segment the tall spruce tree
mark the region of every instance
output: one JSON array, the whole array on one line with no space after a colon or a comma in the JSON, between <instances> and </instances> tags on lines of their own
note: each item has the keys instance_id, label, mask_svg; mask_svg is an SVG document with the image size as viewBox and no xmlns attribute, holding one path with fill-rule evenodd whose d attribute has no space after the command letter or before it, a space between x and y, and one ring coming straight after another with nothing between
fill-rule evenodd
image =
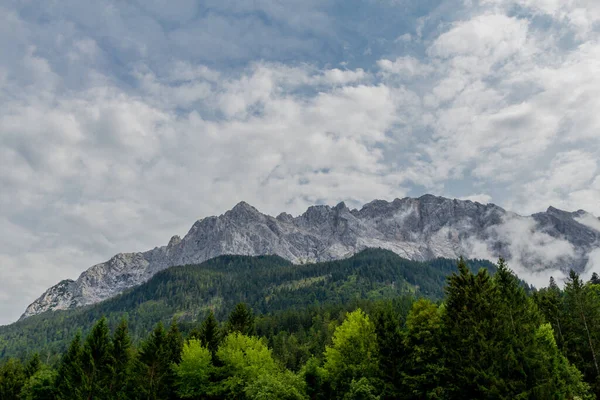
<instances>
[{"instance_id":1,"label":"tall spruce tree","mask_svg":"<svg viewBox=\"0 0 600 400\"><path fill-rule=\"evenodd\" d=\"M86 399L90 400L97 399L110 399L110 390L114 368L114 363L112 342L106 318L101 318L94 326L86 338L83 348L81 360L81 364L83 373L83 388Z\"/></svg>"},{"instance_id":2,"label":"tall spruce tree","mask_svg":"<svg viewBox=\"0 0 600 400\"><path fill-rule=\"evenodd\" d=\"M213 358L214 358L222 339L221 334L218 323L212 311L212 309L202 323L199 330L197 338L200 340L201 344L205 347L210 351Z\"/></svg>"},{"instance_id":3,"label":"tall spruce tree","mask_svg":"<svg viewBox=\"0 0 600 400\"><path fill-rule=\"evenodd\" d=\"M126 320L122 318L113 335L112 340L113 355L114 361L113 372L109 391L112 399L121 400L130 398L132 372L133 350L131 345L131 341Z\"/></svg>"},{"instance_id":4,"label":"tall spruce tree","mask_svg":"<svg viewBox=\"0 0 600 400\"><path fill-rule=\"evenodd\" d=\"M255 334L255 318L252 311L248 305L244 303L239 303L230 314L227 322L226 329L226 333L229 334L234 332L238 332L242 334L247 336L251 336Z\"/></svg>"},{"instance_id":5,"label":"tall spruce tree","mask_svg":"<svg viewBox=\"0 0 600 400\"><path fill-rule=\"evenodd\" d=\"M486 270L480 270L475 276L469 269L464 260L460 259L458 265L458 272L451 275L448 279L446 290L447 295L443 320L444 329L442 338L447 372L444 384L449 399L483 399L495 395L491 392L503 392L504 382L493 372L493 364L497 355L494 351L494 344L497 324L497 316L493 308L495 287Z\"/></svg>"},{"instance_id":6,"label":"tall spruce tree","mask_svg":"<svg viewBox=\"0 0 600 400\"><path fill-rule=\"evenodd\" d=\"M178 322L174 319L171 324L168 331L167 330L166 341L167 357L170 367L165 376L165 385L168 389L168 399L178 399L176 389L176 374L172 367L174 365L180 363L184 344L184 340L179 328Z\"/></svg>"},{"instance_id":7,"label":"tall spruce tree","mask_svg":"<svg viewBox=\"0 0 600 400\"><path fill-rule=\"evenodd\" d=\"M565 349L572 362L578 367L592 387L597 396L600 396L600 374L598 354L600 347L600 303L591 288L585 285L578 274L571 270L565 284L564 292L565 320Z\"/></svg>"},{"instance_id":8,"label":"tall spruce tree","mask_svg":"<svg viewBox=\"0 0 600 400\"><path fill-rule=\"evenodd\" d=\"M167 400L175 398L176 394L175 381L175 377L172 365L180 361L183 340L176 323L172 324L168 332L166 332L162 323L159 323L145 341L141 345L139 349L136 365L137 392L140 399L147 400Z\"/></svg>"},{"instance_id":9,"label":"tall spruce tree","mask_svg":"<svg viewBox=\"0 0 600 400\"><path fill-rule=\"evenodd\" d=\"M401 376L401 370L403 367L403 357L406 351L402 339L402 335L399 322L399 317L390 302L386 302L375 310L373 319L379 351L379 368L383 385L381 399L395 399L400 398L403 391Z\"/></svg>"},{"instance_id":10,"label":"tall spruce tree","mask_svg":"<svg viewBox=\"0 0 600 400\"><path fill-rule=\"evenodd\" d=\"M550 277L548 288L543 288L536 292L534 292L533 298L544 317L552 326L558 348L563 349L564 345L563 329L564 321L564 315L563 298L562 293L554 278Z\"/></svg>"},{"instance_id":11,"label":"tall spruce tree","mask_svg":"<svg viewBox=\"0 0 600 400\"><path fill-rule=\"evenodd\" d=\"M533 346L536 333L543 320L542 316L536 305L526 293L515 274L510 270L502 258L498 262L496 274L493 279L496 288L493 306L495 311L498 315L494 347L496 348L495 373L501 377L504 384L503 392L506 396L515 398L528 391L528 375L534 372L531 367L532 360L526 358L529 347Z\"/></svg>"},{"instance_id":12,"label":"tall spruce tree","mask_svg":"<svg viewBox=\"0 0 600 400\"><path fill-rule=\"evenodd\" d=\"M406 329L403 341L405 351L402 372L403 389L396 398L413 399L430 399L443 398L444 392L442 378L445 374L441 338L442 328L442 314L436 305L428 300L422 299L415 302L406 320Z\"/></svg>"},{"instance_id":13,"label":"tall spruce tree","mask_svg":"<svg viewBox=\"0 0 600 400\"><path fill-rule=\"evenodd\" d=\"M82 389L83 378L82 359L82 353L81 334L79 331L71 342L67 351L62 357L58 367L58 372L56 382L56 394L57 400L80 400L85 399Z\"/></svg>"}]
</instances>

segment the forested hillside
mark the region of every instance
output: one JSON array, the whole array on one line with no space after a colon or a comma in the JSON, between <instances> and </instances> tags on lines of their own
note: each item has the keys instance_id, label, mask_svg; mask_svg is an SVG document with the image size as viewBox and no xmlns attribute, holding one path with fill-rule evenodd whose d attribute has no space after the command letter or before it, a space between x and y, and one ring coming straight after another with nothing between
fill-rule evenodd
<instances>
[{"instance_id":1,"label":"forested hillside","mask_svg":"<svg viewBox=\"0 0 600 400\"><path fill-rule=\"evenodd\" d=\"M247 304L239 303L222 319L209 312L201 323L190 323L191 330L184 333L175 320L166 328L159 322L138 344L134 344L125 318L112 330L106 318L99 319L87 335L74 334L68 348L56 362L48 363L36 353L29 354L24 361L8 358L0 368L0 399L23 399L263 399L562 399L595 399L600 392L596 350L600 347L600 280L596 277L585 284L575 272L570 275L563 291L552 283L549 288L529 294L501 259L493 277L483 268L474 274L463 261L449 278L441 302L409 296L396 296L390 299L358 300L344 304L324 304L303 308L292 308L259 318Z\"/></svg>"},{"instance_id":2,"label":"forested hillside","mask_svg":"<svg viewBox=\"0 0 600 400\"><path fill-rule=\"evenodd\" d=\"M159 322L169 324L174 317L178 320L184 332L203 319L211 309L220 320L239 302L248 303L258 315L274 314L280 311L349 303L361 299L384 299L404 295L424 296L435 300L442 299L446 276L456 269L456 261L443 259L421 262L406 260L389 251L370 249L344 260L313 264L295 265L277 256L221 256L198 265L173 267L159 273L147 282L114 298L98 304L77 310L49 312L0 328L0 359L12 356L23 358L27 352L37 351L48 359L65 350L68 343L79 329L86 334L94 322L105 315L110 328L115 328L123 316L127 319L132 337L136 340L144 336ZM493 270L494 265L486 261L471 261L473 268L483 267Z\"/></svg>"}]
</instances>

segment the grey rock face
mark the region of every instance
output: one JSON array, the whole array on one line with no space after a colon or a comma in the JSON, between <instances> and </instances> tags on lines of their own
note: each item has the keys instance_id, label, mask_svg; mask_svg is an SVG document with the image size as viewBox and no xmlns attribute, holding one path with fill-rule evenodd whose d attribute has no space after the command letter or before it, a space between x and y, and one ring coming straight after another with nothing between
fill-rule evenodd
<instances>
[{"instance_id":1,"label":"grey rock face","mask_svg":"<svg viewBox=\"0 0 600 400\"><path fill-rule=\"evenodd\" d=\"M533 269L572 266L583 269L587 262L587 254L600 247L600 220L582 210L572 213L550 208L546 212L527 217L517 215L492 204L484 205L479 203L426 195L419 198L397 199L391 202L376 200L363 206L360 210L350 210L343 202L334 207L318 205L309 207L305 213L297 217L284 213L275 218L261 213L243 201L221 216L204 218L196 222L184 238L174 236L167 245L142 253L118 254L106 262L94 266L82 273L76 281L63 281L48 290L26 309L21 319L49 310L67 309L99 302L146 281L156 273L171 266L198 263L223 254L255 255L276 254L294 262L324 261L344 258L369 247L386 248L408 259L423 260L439 257L455 258L460 256L484 258L495 258L502 256L524 267Z\"/></svg>"}]
</instances>

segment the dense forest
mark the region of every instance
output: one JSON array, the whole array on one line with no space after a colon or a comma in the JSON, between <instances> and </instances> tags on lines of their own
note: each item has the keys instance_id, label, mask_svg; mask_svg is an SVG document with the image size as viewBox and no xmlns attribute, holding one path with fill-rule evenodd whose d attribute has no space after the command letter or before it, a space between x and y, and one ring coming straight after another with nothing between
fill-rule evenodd
<instances>
[{"instance_id":1,"label":"dense forest","mask_svg":"<svg viewBox=\"0 0 600 400\"><path fill-rule=\"evenodd\" d=\"M358 399L595 399L600 392L597 352L600 347L600 280L596 275L587 283L572 271L561 290L552 279L548 288L537 291L525 287L501 259L493 275L483 268L475 272L462 260L446 280L443 297L433 300L407 293L387 298L356 297L345 303L326 302L309 306L290 307L266 314L243 303L236 304L226 313L213 313L210 308L201 322L180 324L175 318L166 326L160 321L139 342L132 338L125 317L112 329L107 318L99 318L86 334L75 333L66 349L57 360L32 353L23 358L6 358L0 367L0 399Z\"/></svg>"},{"instance_id":2,"label":"dense forest","mask_svg":"<svg viewBox=\"0 0 600 400\"><path fill-rule=\"evenodd\" d=\"M387 299L404 295L413 295L438 300L443 297L446 277L456 269L456 260L441 259L419 262L404 259L389 251L378 249L368 249L348 259L321 263L295 265L277 256L221 256L200 264L169 268L155 275L151 280L116 297L92 306L66 311L49 312L28 318L8 326L0 327L0 360L9 356L24 358L28 353L37 352L45 359L52 358L65 351L69 342L80 328L84 336L95 322L105 315L110 329L115 329L123 317L127 318L133 342L140 341L159 321L168 326L174 317L178 320L181 330L186 333L203 320L210 310L221 320L240 302L246 303L260 316L292 309L318 308L324 305L350 304L360 299ZM487 261L467 261L473 269L484 267L493 273L495 266Z\"/></svg>"}]
</instances>

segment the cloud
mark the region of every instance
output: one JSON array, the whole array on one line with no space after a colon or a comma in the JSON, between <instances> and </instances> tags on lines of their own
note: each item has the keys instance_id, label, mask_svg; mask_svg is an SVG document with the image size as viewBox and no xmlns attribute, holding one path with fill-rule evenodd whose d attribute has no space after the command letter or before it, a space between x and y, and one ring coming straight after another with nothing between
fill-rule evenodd
<instances>
[{"instance_id":1,"label":"cloud","mask_svg":"<svg viewBox=\"0 0 600 400\"><path fill-rule=\"evenodd\" d=\"M600 274L600 249L596 249L592 251L588 254L589 260L586 266L584 271L581 275L582 279L586 281L590 279L594 272L595 273Z\"/></svg>"},{"instance_id":2,"label":"cloud","mask_svg":"<svg viewBox=\"0 0 600 400\"><path fill-rule=\"evenodd\" d=\"M299 212L312 203L334 204L343 200L356 207L375 198L390 199L432 191L484 203L493 202L526 215L551 205L572 210L583 208L600 216L600 134L599 98L600 76L599 6L593 0L486 0L460 3L446 1L430 3L363 1L351 7L340 1L257 1L241 5L230 1L122 2L103 0L94 3L68 1L55 5L22 3L0 6L0 227L0 292L6 298L0 311L0 323L11 321L47 287L121 251L145 250L166 242L171 235L185 233L196 218L221 213L241 199L268 213ZM570 254L571 249L560 240L531 234L531 220L515 219L497 231L514 255L544 262ZM520 271L538 282L547 281L547 273ZM475 254L486 255L486 244L473 244ZM362 18L366 9L373 18Z\"/></svg>"},{"instance_id":3,"label":"cloud","mask_svg":"<svg viewBox=\"0 0 600 400\"><path fill-rule=\"evenodd\" d=\"M470 257L483 259L494 260L498 250L496 246L497 241L501 244L500 252L502 256L508 260L509 266L520 278L538 287L547 286L550 275L559 281L566 276L564 272L558 269L553 269L553 266L567 263L575 257L576 253L574 246L565 239L553 237L539 229L536 222L533 218L514 215L505 217L501 224L490 227L487 231L489 238L485 241L473 238L465 243Z\"/></svg>"},{"instance_id":4,"label":"cloud","mask_svg":"<svg viewBox=\"0 0 600 400\"><path fill-rule=\"evenodd\" d=\"M459 199L464 200L469 200L474 202L478 202L482 204L487 204L491 202L492 198L490 195L485 194L481 193L482 194L475 194L467 196L462 197Z\"/></svg>"},{"instance_id":5,"label":"cloud","mask_svg":"<svg viewBox=\"0 0 600 400\"><path fill-rule=\"evenodd\" d=\"M599 232L600 232L600 219L599 219L593 215L588 213L587 213L578 218L575 218L575 220L582 224Z\"/></svg>"}]
</instances>

